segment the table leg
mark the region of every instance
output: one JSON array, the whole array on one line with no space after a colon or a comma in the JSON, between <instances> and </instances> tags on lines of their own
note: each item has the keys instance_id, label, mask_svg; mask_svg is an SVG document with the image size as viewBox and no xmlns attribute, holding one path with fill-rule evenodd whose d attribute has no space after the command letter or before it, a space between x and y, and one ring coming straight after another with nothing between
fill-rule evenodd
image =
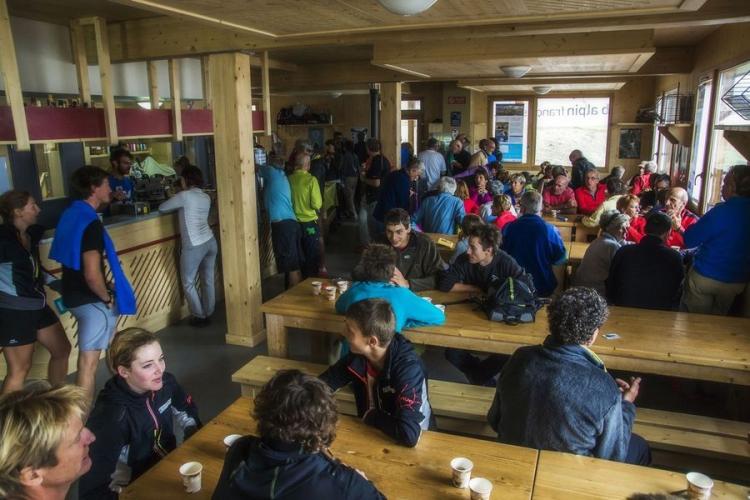
<instances>
[{"instance_id":1,"label":"table leg","mask_svg":"<svg viewBox=\"0 0 750 500\"><path fill-rule=\"evenodd\" d=\"M265 313L266 324L266 328L269 356L280 358L288 358L288 334L287 329L284 325L283 316L279 315Z\"/></svg>"}]
</instances>

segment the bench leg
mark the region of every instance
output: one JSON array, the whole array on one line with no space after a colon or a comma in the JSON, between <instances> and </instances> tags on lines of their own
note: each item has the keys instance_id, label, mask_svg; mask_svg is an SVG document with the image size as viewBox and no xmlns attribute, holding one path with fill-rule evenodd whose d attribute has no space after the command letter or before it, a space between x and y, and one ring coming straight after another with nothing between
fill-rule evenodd
<instances>
[{"instance_id":1,"label":"bench leg","mask_svg":"<svg viewBox=\"0 0 750 500\"><path fill-rule=\"evenodd\" d=\"M283 317L279 315L269 314L265 314L266 324L266 328L268 347L268 352L270 357L284 358L288 358L288 335L287 328L284 326Z\"/></svg>"}]
</instances>

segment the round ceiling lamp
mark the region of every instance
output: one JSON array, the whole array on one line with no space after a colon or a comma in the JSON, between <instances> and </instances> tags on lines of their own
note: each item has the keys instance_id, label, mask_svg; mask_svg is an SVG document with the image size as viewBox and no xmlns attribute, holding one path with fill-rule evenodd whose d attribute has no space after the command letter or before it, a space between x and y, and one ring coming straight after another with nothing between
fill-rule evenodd
<instances>
[{"instance_id":1,"label":"round ceiling lamp","mask_svg":"<svg viewBox=\"0 0 750 500\"><path fill-rule=\"evenodd\" d=\"M545 95L549 93L552 89L552 87L550 86L533 86L532 89L536 94L541 95Z\"/></svg>"},{"instance_id":2,"label":"round ceiling lamp","mask_svg":"<svg viewBox=\"0 0 750 500\"><path fill-rule=\"evenodd\" d=\"M378 2L387 10L392 13L403 16L410 16L422 13L427 10L435 4L437 0L378 0Z\"/></svg>"},{"instance_id":3,"label":"round ceiling lamp","mask_svg":"<svg viewBox=\"0 0 750 500\"><path fill-rule=\"evenodd\" d=\"M526 65L517 65L513 66L500 66L501 71L508 77L513 78L520 78L527 74L531 69L531 67Z\"/></svg>"}]
</instances>

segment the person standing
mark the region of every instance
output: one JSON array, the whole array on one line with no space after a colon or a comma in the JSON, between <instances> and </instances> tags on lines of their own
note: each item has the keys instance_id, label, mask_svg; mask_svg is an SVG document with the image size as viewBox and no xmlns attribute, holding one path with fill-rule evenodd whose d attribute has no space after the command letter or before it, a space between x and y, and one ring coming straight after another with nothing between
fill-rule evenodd
<instances>
[{"instance_id":1,"label":"person standing","mask_svg":"<svg viewBox=\"0 0 750 500\"><path fill-rule=\"evenodd\" d=\"M584 157L582 151L575 149L569 155L569 160L572 166L570 185L573 190L577 189L585 184L585 173L590 170L595 170L596 167Z\"/></svg>"},{"instance_id":2,"label":"person standing","mask_svg":"<svg viewBox=\"0 0 750 500\"><path fill-rule=\"evenodd\" d=\"M2 394L21 389L31 367L35 341L39 341L49 352L48 379L52 386L63 383L67 374L68 362L71 346L57 317L47 303L44 287L44 271L41 266L38 246L44 229L36 223L40 209L32 196L26 191L12 190L0 195L0 214L3 223L0 227L0 303L0 343L6 362L6 374L2 387Z\"/></svg>"},{"instance_id":3,"label":"person standing","mask_svg":"<svg viewBox=\"0 0 750 500\"><path fill-rule=\"evenodd\" d=\"M442 175L446 174L446 165L445 158L438 151L439 141L433 137L427 140L427 149L419 153L418 158L424 165L424 176L427 182L427 190L436 190L438 181Z\"/></svg>"},{"instance_id":4,"label":"person standing","mask_svg":"<svg viewBox=\"0 0 750 500\"><path fill-rule=\"evenodd\" d=\"M72 174L70 185L71 194L76 199L62 214L56 229L49 256L62 265L62 301L78 321L79 352L76 383L87 392L89 399L93 398L96 370L101 352L107 349L114 333L118 314L131 315L136 313L136 302L133 290L122 268L114 245L96 212L110 202L111 193L107 172L100 168L92 166L83 166ZM106 257L115 284L107 283L104 267Z\"/></svg>"},{"instance_id":5,"label":"person standing","mask_svg":"<svg viewBox=\"0 0 750 500\"><path fill-rule=\"evenodd\" d=\"M354 151L354 145L352 141L347 139L343 141L343 148L341 164L341 169L345 206L345 214L349 217L357 221L357 209L355 201L355 197L359 180L359 169L360 163Z\"/></svg>"},{"instance_id":6,"label":"person standing","mask_svg":"<svg viewBox=\"0 0 750 500\"><path fill-rule=\"evenodd\" d=\"M127 203L131 202L133 198L134 184L129 174L132 166L132 156L129 150L122 148L118 148L110 153L111 174L109 177L109 185L112 192L112 199L113 203Z\"/></svg>"},{"instance_id":7,"label":"person standing","mask_svg":"<svg viewBox=\"0 0 750 500\"><path fill-rule=\"evenodd\" d=\"M302 268L302 274L304 278L318 275L321 260L320 237L320 229L318 223L318 213L322 206L322 196L316 179L309 173L310 165L310 158L308 154L300 153L295 156L294 171L289 177L292 205L301 230L301 245L304 262Z\"/></svg>"},{"instance_id":8,"label":"person standing","mask_svg":"<svg viewBox=\"0 0 750 500\"><path fill-rule=\"evenodd\" d=\"M390 171L391 167L390 162L381 153L381 145L380 141L374 138L367 139L368 158L363 169L360 173L360 180L363 185L365 194L365 202L360 208L359 218L360 228L360 243L365 246L374 238L377 226L373 218L373 212L376 206L379 196L381 184Z\"/></svg>"},{"instance_id":9,"label":"person standing","mask_svg":"<svg viewBox=\"0 0 750 500\"><path fill-rule=\"evenodd\" d=\"M204 326L209 324L215 307L215 265L218 249L216 240L208 222L208 218L211 206L211 198L202 190L203 184L202 173L198 167L190 165L182 170L181 182L183 190L159 206L159 211L163 213L179 210L181 240L180 271L182 285L191 314L190 326ZM200 271L201 293L198 292L196 279Z\"/></svg>"}]
</instances>

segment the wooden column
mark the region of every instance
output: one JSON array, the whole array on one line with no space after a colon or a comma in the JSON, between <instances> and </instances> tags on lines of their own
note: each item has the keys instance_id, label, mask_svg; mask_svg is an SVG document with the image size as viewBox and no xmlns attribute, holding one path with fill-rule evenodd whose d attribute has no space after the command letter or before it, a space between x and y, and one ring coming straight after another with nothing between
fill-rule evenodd
<instances>
[{"instance_id":1,"label":"wooden column","mask_svg":"<svg viewBox=\"0 0 750 500\"><path fill-rule=\"evenodd\" d=\"M225 304L227 315L227 343L239 345L254 346L266 339L261 312L261 278L260 271L254 158L252 149L251 88L249 56L238 53L210 54L209 60L215 153Z\"/></svg>"},{"instance_id":2,"label":"wooden column","mask_svg":"<svg viewBox=\"0 0 750 500\"><path fill-rule=\"evenodd\" d=\"M262 91L263 99L264 121L264 129L265 135L270 136L272 133L271 108L270 93L270 60L268 51L264 51L262 55Z\"/></svg>"},{"instance_id":3,"label":"wooden column","mask_svg":"<svg viewBox=\"0 0 750 500\"><path fill-rule=\"evenodd\" d=\"M0 0L0 69L4 84L6 99L10 107L16 139L17 150L26 151L30 150L29 136L23 100L15 48L10 23L6 0Z\"/></svg>"},{"instance_id":4,"label":"wooden column","mask_svg":"<svg viewBox=\"0 0 750 500\"><path fill-rule=\"evenodd\" d=\"M201 59L202 86L204 103L204 109L212 109L211 94L211 84L210 84L208 56L202 56Z\"/></svg>"},{"instance_id":5,"label":"wooden column","mask_svg":"<svg viewBox=\"0 0 750 500\"><path fill-rule=\"evenodd\" d=\"M110 60L108 34L106 22L103 18L96 17L93 20L96 42L96 47L99 70L101 80L102 96L107 140L110 145L116 145L118 142L118 138L112 78L112 70Z\"/></svg>"},{"instance_id":6,"label":"wooden column","mask_svg":"<svg viewBox=\"0 0 750 500\"><path fill-rule=\"evenodd\" d=\"M180 68L179 60L175 59L169 59L168 65L169 69L169 74L170 90L172 98L172 110L173 132L173 141L178 142L182 141L183 136L181 114L181 95Z\"/></svg>"},{"instance_id":7,"label":"wooden column","mask_svg":"<svg viewBox=\"0 0 750 500\"><path fill-rule=\"evenodd\" d=\"M72 52L76 69L77 80L81 105L86 107L91 106L91 97L90 84L88 70L88 62L84 32L84 26L77 20L71 20L70 24L71 44Z\"/></svg>"},{"instance_id":8,"label":"wooden column","mask_svg":"<svg viewBox=\"0 0 750 500\"><path fill-rule=\"evenodd\" d=\"M380 84L381 101L380 120L380 133L379 138L382 145L382 154L395 166L400 164L401 126L401 82L389 82Z\"/></svg>"},{"instance_id":9,"label":"wooden column","mask_svg":"<svg viewBox=\"0 0 750 500\"><path fill-rule=\"evenodd\" d=\"M152 111L159 108L158 72L156 62L150 59L147 63L147 73L149 92L149 100Z\"/></svg>"}]
</instances>

